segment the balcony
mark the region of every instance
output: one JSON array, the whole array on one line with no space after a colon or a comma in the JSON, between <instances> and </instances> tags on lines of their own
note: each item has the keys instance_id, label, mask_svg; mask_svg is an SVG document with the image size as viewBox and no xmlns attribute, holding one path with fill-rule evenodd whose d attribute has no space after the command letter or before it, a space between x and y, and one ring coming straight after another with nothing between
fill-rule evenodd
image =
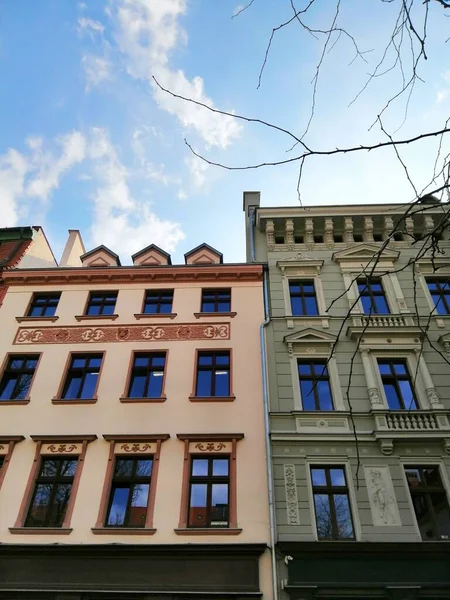
<instances>
[{"instance_id":1,"label":"balcony","mask_svg":"<svg viewBox=\"0 0 450 600\"><path fill-rule=\"evenodd\" d=\"M411 333L419 337L421 336L421 329L415 325L415 319L413 315L407 314L394 314L374 315L352 314L349 321L349 325L347 329L347 336L353 339L358 339L362 333L367 333L380 332L388 334L395 331L399 334L407 333Z\"/></svg>"}]
</instances>

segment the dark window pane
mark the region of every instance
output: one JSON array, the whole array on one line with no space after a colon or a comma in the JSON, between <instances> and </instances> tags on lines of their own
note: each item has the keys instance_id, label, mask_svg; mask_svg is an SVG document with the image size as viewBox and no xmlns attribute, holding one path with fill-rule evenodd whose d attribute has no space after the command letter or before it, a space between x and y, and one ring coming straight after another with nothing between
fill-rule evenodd
<instances>
[{"instance_id":1,"label":"dark window pane","mask_svg":"<svg viewBox=\"0 0 450 600\"><path fill-rule=\"evenodd\" d=\"M402 407L395 386L392 384L384 384L384 389L387 400L388 406L391 410L400 410Z\"/></svg>"},{"instance_id":2,"label":"dark window pane","mask_svg":"<svg viewBox=\"0 0 450 600\"><path fill-rule=\"evenodd\" d=\"M128 487L119 487L113 490L111 506L107 520L107 525L112 526L123 526L125 520L128 497L130 491Z\"/></svg>"},{"instance_id":3,"label":"dark window pane","mask_svg":"<svg viewBox=\"0 0 450 600\"><path fill-rule=\"evenodd\" d=\"M63 398L78 398L82 380L81 376L72 376L69 380L65 393L63 394Z\"/></svg>"},{"instance_id":4,"label":"dark window pane","mask_svg":"<svg viewBox=\"0 0 450 600\"><path fill-rule=\"evenodd\" d=\"M95 368L100 368L102 360L102 358L100 357L94 357L89 359L89 366Z\"/></svg>"},{"instance_id":5,"label":"dark window pane","mask_svg":"<svg viewBox=\"0 0 450 600\"><path fill-rule=\"evenodd\" d=\"M200 365L212 365L212 355L199 354L198 357L199 366Z\"/></svg>"},{"instance_id":6,"label":"dark window pane","mask_svg":"<svg viewBox=\"0 0 450 600\"><path fill-rule=\"evenodd\" d=\"M83 368L86 366L86 362L87 362L85 358L74 358L72 362L72 367L77 368Z\"/></svg>"},{"instance_id":7,"label":"dark window pane","mask_svg":"<svg viewBox=\"0 0 450 600\"><path fill-rule=\"evenodd\" d=\"M389 310L386 299L382 296L375 296L374 299L375 299L376 311L379 314L389 314Z\"/></svg>"},{"instance_id":8,"label":"dark window pane","mask_svg":"<svg viewBox=\"0 0 450 600\"><path fill-rule=\"evenodd\" d=\"M188 522L191 527L203 527L207 526L207 484L192 484L191 487L189 515Z\"/></svg>"},{"instance_id":9,"label":"dark window pane","mask_svg":"<svg viewBox=\"0 0 450 600\"><path fill-rule=\"evenodd\" d=\"M100 314L101 306L97 304L91 304L93 305L89 305L87 309L87 315L98 315Z\"/></svg>"},{"instance_id":10,"label":"dark window pane","mask_svg":"<svg viewBox=\"0 0 450 600\"><path fill-rule=\"evenodd\" d=\"M312 373L312 369L311 364L305 364L299 363L298 366L299 373L302 375L309 375Z\"/></svg>"},{"instance_id":11,"label":"dark window pane","mask_svg":"<svg viewBox=\"0 0 450 600\"><path fill-rule=\"evenodd\" d=\"M136 476L144 477L142 476L150 477L152 473L153 460L151 459L146 459L142 460L138 460L137 465L136 472Z\"/></svg>"},{"instance_id":12,"label":"dark window pane","mask_svg":"<svg viewBox=\"0 0 450 600\"><path fill-rule=\"evenodd\" d=\"M397 374L407 374L407 372L406 365L402 363L394 363L394 372Z\"/></svg>"},{"instance_id":13,"label":"dark window pane","mask_svg":"<svg viewBox=\"0 0 450 600\"><path fill-rule=\"evenodd\" d=\"M343 494L335 494L333 498L337 524L338 534L338 538L354 538L352 520L348 496Z\"/></svg>"},{"instance_id":14,"label":"dark window pane","mask_svg":"<svg viewBox=\"0 0 450 600\"><path fill-rule=\"evenodd\" d=\"M148 366L150 361L150 357L148 355L144 356L142 356L136 355L134 361L134 366L139 367L146 367Z\"/></svg>"},{"instance_id":15,"label":"dark window pane","mask_svg":"<svg viewBox=\"0 0 450 600\"><path fill-rule=\"evenodd\" d=\"M160 397L162 393L163 376L163 372L151 372L150 375L148 388L147 397L151 398Z\"/></svg>"},{"instance_id":16,"label":"dark window pane","mask_svg":"<svg viewBox=\"0 0 450 600\"><path fill-rule=\"evenodd\" d=\"M34 527L45 526L45 522L47 514L47 511L53 486L50 484L37 484L34 495L25 526Z\"/></svg>"},{"instance_id":17,"label":"dark window pane","mask_svg":"<svg viewBox=\"0 0 450 600\"><path fill-rule=\"evenodd\" d=\"M318 362L318 363L313 364L314 371L316 375L323 376L329 375L328 374L327 368L325 363L321 364L323 363Z\"/></svg>"},{"instance_id":18,"label":"dark window pane","mask_svg":"<svg viewBox=\"0 0 450 600\"><path fill-rule=\"evenodd\" d=\"M134 462L132 459L117 459L115 466L115 476L131 476L132 474Z\"/></svg>"},{"instance_id":19,"label":"dark window pane","mask_svg":"<svg viewBox=\"0 0 450 600\"><path fill-rule=\"evenodd\" d=\"M86 373L83 387L81 393L80 397L84 399L88 399L93 398L96 386L98 375L98 373Z\"/></svg>"},{"instance_id":20,"label":"dark window pane","mask_svg":"<svg viewBox=\"0 0 450 600\"><path fill-rule=\"evenodd\" d=\"M392 374L391 373L391 369L390 364L387 364L379 362L378 364L379 366L379 371L381 375L387 374L388 375Z\"/></svg>"},{"instance_id":21,"label":"dark window pane","mask_svg":"<svg viewBox=\"0 0 450 600\"><path fill-rule=\"evenodd\" d=\"M227 301L220 301L218 305L218 312L229 312L230 310L230 303Z\"/></svg>"},{"instance_id":22,"label":"dark window pane","mask_svg":"<svg viewBox=\"0 0 450 600\"><path fill-rule=\"evenodd\" d=\"M216 371L215 384L215 396L228 396L230 391L229 386L229 371Z\"/></svg>"},{"instance_id":23,"label":"dark window pane","mask_svg":"<svg viewBox=\"0 0 450 600\"><path fill-rule=\"evenodd\" d=\"M53 501L49 508L47 521L47 525L51 527L61 527L63 523L67 507L71 492L72 484L59 484L55 486Z\"/></svg>"},{"instance_id":24,"label":"dark window pane","mask_svg":"<svg viewBox=\"0 0 450 600\"><path fill-rule=\"evenodd\" d=\"M172 304L166 303L168 304L161 304L160 307L160 313L167 314L172 312Z\"/></svg>"},{"instance_id":25,"label":"dark window pane","mask_svg":"<svg viewBox=\"0 0 450 600\"><path fill-rule=\"evenodd\" d=\"M331 484L333 486L340 486L345 487L346 483L344 471L342 468L330 468L330 472Z\"/></svg>"},{"instance_id":26,"label":"dark window pane","mask_svg":"<svg viewBox=\"0 0 450 600\"><path fill-rule=\"evenodd\" d=\"M317 315L318 311L316 299L315 297L305 297L304 300L305 300L306 312L307 315Z\"/></svg>"},{"instance_id":27,"label":"dark window pane","mask_svg":"<svg viewBox=\"0 0 450 600\"><path fill-rule=\"evenodd\" d=\"M212 392L212 371L198 371L197 380L197 385L196 396L210 396Z\"/></svg>"},{"instance_id":28,"label":"dark window pane","mask_svg":"<svg viewBox=\"0 0 450 600\"><path fill-rule=\"evenodd\" d=\"M67 460L61 461L60 468L60 472L61 476L68 477L74 477L77 469L78 461L77 459L71 459Z\"/></svg>"},{"instance_id":29,"label":"dark window pane","mask_svg":"<svg viewBox=\"0 0 450 600\"><path fill-rule=\"evenodd\" d=\"M40 477L55 477L57 474L59 465L59 461L55 459L56 460L48 459L44 459L41 465L40 472Z\"/></svg>"},{"instance_id":30,"label":"dark window pane","mask_svg":"<svg viewBox=\"0 0 450 600\"><path fill-rule=\"evenodd\" d=\"M302 402L303 406L303 410L311 411L316 409L314 392L313 391L313 382L310 380L300 380Z\"/></svg>"},{"instance_id":31,"label":"dark window pane","mask_svg":"<svg viewBox=\"0 0 450 600\"><path fill-rule=\"evenodd\" d=\"M222 355L218 354L220 355L216 355L216 364L221 365L229 365L229 355Z\"/></svg>"},{"instance_id":32,"label":"dark window pane","mask_svg":"<svg viewBox=\"0 0 450 600\"><path fill-rule=\"evenodd\" d=\"M132 379L129 394L128 394L130 398L144 398L144 392L146 380L146 375L138 376L140 375L136 375L132 377Z\"/></svg>"},{"instance_id":33,"label":"dark window pane","mask_svg":"<svg viewBox=\"0 0 450 600\"><path fill-rule=\"evenodd\" d=\"M406 410L415 409L417 408L410 382L407 380L398 382L400 389L403 401L404 407Z\"/></svg>"},{"instance_id":34,"label":"dark window pane","mask_svg":"<svg viewBox=\"0 0 450 600\"><path fill-rule=\"evenodd\" d=\"M441 539L450 539L450 512L448 504L447 497L445 492L432 493L431 498L432 508L435 516L437 532L437 537Z\"/></svg>"},{"instance_id":35,"label":"dark window pane","mask_svg":"<svg viewBox=\"0 0 450 600\"><path fill-rule=\"evenodd\" d=\"M332 526L330 506L329 498L327 494L314 494L314 501L316 516L317 531L319 539L332 539Z\"/></svg>"},{"instance_id":36,"label":"dark window pane","mask_svg":"<svg viewBox=\"0 0 450 600\"><path fill-rule=\"evenodd\" d=\"M313 486L324 486L327 484L326 477L325 469L312 468L311 471Z\"/></svg>"},{"instance_id":37,"label":"dark window pane","mask_svg":"<svg viewBox=\"0 0 450 600\"><path fill-rule=\"evenodd\" d=\"M107 315L115 314L114 313L115 305L104 305L103 308L102 314Z\"/></svg>"},{"instance_id":38,"label":"dark window pane","mask_svg":"<svg viewBox=\"0 0 450 600\"><path fill-rule=\"evenodd\" d=\"M13 393L17 380L17 378L10 375L5 375L2 380L0 390L0 399L5 400L14 398Z\"/></svg>"},{"instance_id":39,"label":"dark window pane","mask_svg":"<svg viewBox=\"0 0 450 600\"><path fill-rule=\"evenodd\" d=\"M212 302L204 301L202 307L202 312L214 312L214 302Z\"/></svg>"},{"instance_id":40,"label":"dark window pane","mask_svg":"<svg viewBox=\"0 0 450 600\"><path fill-rule=\"evenodd\" d=\"M212 484L211 505L212 509L211 514L211 527L225 527L228 523L228 484Z\"/></svg>"},{"instance_id":41,"label":"dark window pane","mask_svg":"<svg viewBox=\"0 0 450 600\"><path fill-rule=\"evenodd\" d=\"M329 411L333 410L332 398L331 393L330 386L328 381L317 381L317 388L320 404L320 409L324 411Z\"/></svg>"},{"instance_id":42,"label":"dark window pane","mask_svg":"<svg viewBox=\"0 0 450 600\"><path fill-rule=\"evenodd\" d=\"M129 517L127 525L129 527L144 527L146 518L149 489L149 484L135 484L133 488Z\"/></svg>"},{"instance_id":43,"label":"dark window pane","mask_svg":"<svg viewBox=\"0 0 450 600\"><path fill-rule=\"evenodd\" d=\"M361 301L363 308L364 315L365 314L373 314L375 311L372 305L372 301L370 297L371 296L363 296L365 295L361 296Z\"/></svg>"},{"instance_id":44,"label":"dark window pane","mask_svg":"<svg viewBox=\"0 0 450 600\"><path fill-rule=\"evenodd\" d=\"M153 356L152 359L152 365L155 366L164 367L165 363L165 356Z\"/></svg>"},{"instance_id":45,"label":"dark window pane","mask_svg":"<svg viewBox=\"0 0 450 600\"><path fill-rule=\"evenodd\" d=\"M228 469L229 465L228 460L222 459L214 459L213 462L213 476L228 476Z\"/></svg>"},{"instance_id":46,"label":"dark window pane","mask_svg":"<svg viewBox=\"0 0 450 600\"><path fill-rule=\"evenodd\" d=\"M207 476L208 474L208 460L206 459L193 459L192 466L192 475L195 476Z\"/></svg>"}]
</instances>

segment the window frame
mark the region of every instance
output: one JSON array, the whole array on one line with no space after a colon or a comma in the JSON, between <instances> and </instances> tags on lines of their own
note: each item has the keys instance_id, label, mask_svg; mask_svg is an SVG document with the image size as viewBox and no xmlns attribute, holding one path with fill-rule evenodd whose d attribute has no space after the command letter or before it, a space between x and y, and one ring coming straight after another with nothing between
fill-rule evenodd
<instances>
[{"instance_id":1,"label":"window frame","mask_svg":"<svg viewBox=\"0 0 450 600\"><path fill-rule=\"evenodd\" d=\"M450 509L450 480L445 465L442 460L437 457L433 458L422 458L417 462L412 461L411 458L405 458L400 458L400 463L399 465L401 470L407 498L412 517L413 522L418 538L423 541L416 515L408 482L405 469L409 467L410 468L427 467L438 467L440 476L445 494L446 494L447 503ZM439 539L434 539L431 541L441 541L440 537Z\"/></svg>"},{"instance_id":2,"label":"window frame","mask_svg":"<svg viewBox=\"0 0 450 600\"><path fill-rule=\"evenodd\" d=\"M83 469L88 444L97 439L96 435L81 434L71 436L31 435L32 440L36 443L33 465L30 471L25 491L14 527L8 528L11 534L26 534L33 533L67 535L71 533L70 525ZM61 527L26 527L25 522L33 499L36 482L41 465L41 459L55 457L55 453L60 457L78 457L78 462L72 485L71 495L68 502L64 519ZM55 444L59 444L59 448L55 448Z\"/></svg>"},{"instance_id":3,"label":"window frame","mask_svg":"<svg viewBox=\"0 0 450 600\"><path fill-rule=\"evenodd\" d=\"M335 413L335 403L333 395L333 391L329 366L325 357L320 359L314 358L314 359L303 357L297 357L297 368L301 398L303 407L305 402L303 398L301 388L301 380L313 381L313 388L312 393L314 397L315 410L308 410L308 412L315 412L319 413L326 412L331 412L320 408L320 399L318 391L318 381L327 381L329 387L331 399L332 407L331 411ZM301 376L299 368L300 363L314 365L312 369L310 367L310 376ZM317 376L315 372L315 366L318 364L322 365L322 370ZM326 368L326 376L324 373L324 368Z\"/></svg>"},{"instance_id":4,"label":"window frame","mask_svg":"<svg viewBox=\"0 0 450 600\"><path fill-rule=\"evenodd\" d=\"M196 349L195 356L192 393L189 397L190 401L201 402L209 402L232 401L236 400L233 391L233 348L202 348L200 349ZM198 373L199 359L201 354L226 354L229 356L229 364L226 369L220 368L215 370L228 370L229 386L229 394L226 396L209 395L205 396L197 396ZM210 366L214 368L214 363ZM207 370L206 368L200 370Z\"/></svg>"},{"instance_id":5,"label":"window frame","mask_svg":"<svg viewBox=\"0 0 450 600\"><path fill-rule=\"evenodd\" d=\"M25 313L23 318L30 320L41 320L50 319L55 320L59 317L56 314L59 304L61 298L62 292L33 292L32 294ZM57 302L55 308L55 312L51 315L38 315L40 316L30 314L34 304L36 298L43 297L50 297L52 296L57 297ZM48 301L45 305L46 308L48 308Z\"/></svg>"},{"instance_id":6,"label":"window frame","mask_svg":"<svg viewBox=\"0 0 450 600\"><path fill-rule=\"evenodd\" d=\"M430 296L434 306L433 310L434 316L437 316L439 318L450 316L450 275L446 278L442 276L438 277L429 277L428 275L425 279L427 286L428 292ZM438 312L437 307L433 299L433 295L429 288L429 283L433 283L438 284L439 288L439 294L441 303L443 303L447 311L443 314ZM443 291L440 286L443 281L447 284L448 294L443 293ZM448 301L446 297L446 296L448 296Z\"/></svg>"},{"instance_id":7,"label":"window frame","mask_svg":"<svg viewBox=\"0 0 450 600\"><path fill-rule=\"evenodd\" d=\"M20 436L2 435L0 438L0 457L3 458L3 462L0 468L0 491L7 472L15 445L19 443L25 439L25 436Z\"/></svg>"},{"instance_id":8,"label":"window frame","mask_svg":"<svg viewBox=\"0 0 450 600\"><path fill-rule=\"evenodd\" d=\"M229 315L232 311L232 287L216 287L212 288L201 288L200 309L200 315ZM224 293L229 291L229 303L228 310L224 311L219 311L218 308L219 303L218 296ZM204 294L208 294L214 294L214 301L213 301L215 310L211 311L207 311L203 310L204 298Z\"/></svg>"},{"instance_id":9,"label":"window frame","mask_svg":"<svg viewBox=\"0 0 450 600\"><path fill-rule=\"evenodd\" d=\"M306 317L316 317L320 315L319 306L316 289L316 283L314 278L310 279L297 279L293 277L290 277L288 282L290 306L291 306L291 315L296 318L299 317L305 318ZM292 310L292 298L299 298L301 302L302 308L305 311L307 307L306 304L306 298L314 298L317 310L317 314L309 314L307 311L302 314L294 314ZM291 287L293 285L298 285L300 289L299 293L292 292ZM313 286L313 292L307 292L303 289L305 285Z\"/></svg>"},{"instance_id":10,"label":"window frame","mask_svg":"<svg viewBox=\"0 0 450 600\"><path fill-rule=\"evenodd\" d=\"M364 315L377 316L391 315L391 307L382 277L372 277L365 279L357 280L356 283L358 290L358 300L361 306ZM377 306L373 299L377 297L381 297L384 299L388 309L388 312L378 312ZM371 309L369 312L365 312L364 305L362 299L364 297L369 297L371 302ZM371 287L375 284L381 285L381 291L374 291ZM365 286L365 290L360 291L359 286L361 285Z\"/></svg>"},{"instance_id":11,"label":"window frame","mask_svg":"<svg viewBox=\"0 0 450 600\"><path fill-rule=\"evenodd\" d=\"M118 298L119 290L90 290L88 294L87 300L85 305L82 317L84 319L92 319L99 318L104 319L117 317L116 309ZM116 295L112 313L105 314L103 311L105 306L109 306L112 304L103 298L102 302L100 304L102 311L97 314L89 314L89 309L91 305L92 296L99 295L107 296L108 294L110 295L114 294Z\"/></svg>"},{"instance_id":12,"label":"window frame","mask_svg":"<svg viewBox=\"0 0 450 600\"><path fill-rule=\"evenodd\" d=\"M175 534L180 535L239 535L243 530L238 527L237 508L237 488L238 484L237 473L237 442L245 437L243 433L237 433L221 434L207 433L205 434L177 434L177 438L184 443L184 455L179 522L178 528L174 530ZM200 451L217 457L229 455L229 524L227 528L196 528L187 526L187 521L189 501L190 481L191 455L198 455Z\"/></svg>"},{"instance_id":13,"label":"window frame","mask_svg":"<svg viewBox=\"0 0 450 600\"><path fill-rule=\"evenodd\" d=\"M10 359L13 360L15 356L17 358L25 356L37 358L37 363L29 385L28 392L25 398L17 400L11 399L0 400L0 406L23 405L28 404L31 399L31 391L40 363L42 355L42 352L31 353L27 354L22 352L9 352L11 353L6 353L0 369L0 383L2 382L8 366Z\"/></svg>"},{"instance_id":14,"label":"window frame","mask_svg":"<svg viewBox=\"0 0 450 600\"><path fill-rule=\"evenodd\" d=\"M436 257L432 260L424 258L418 261L414 266L414 272L418 278L421 284L425 298L428 304L432 318L433 318L438 328L446 328L446 318L450 316L450 315L442 315L436 312L436 307L428 287L427 278L432 279L442 279L446 278L450 280L450 266L448 258Z\"/></svg>"},{"instance_id":15,"label":"window frame","mask_svg":"<svg viewBox=\"0 0 450 600\"><path fill-rule=\"evenodd\" d=\"M385 360L394 360L398 359L406 361L407 367L411 378L413 390L417 406L416 410L430 409L429 403L425 405L427 401L427 395L420 367L414 349L399 349L395 345L390 349L381 350L376 348L372 349L368 352L372 370L376 384L382 399L383 409L388 411L405 409L390 409L384 389L384 386L378 366L378 359ZM424 357L420 356L421 360L424 361ZM373 387L368 383L368 388Z\"/></svg>"},{"instance_id":16,"label":"window frame","mask_svg":"<svg viewBox=\"0 0 450 600\"><path fill-rule=\"evenodd\" d=\"M340 467L344 468L347 486L354 534L354 538L341 538L336 541L351 542L362 540L362 532L358 507L353 481L353 475L350 463L342 458L327 458L322 459L312 458L305 461L307 486L309 501L311 525L312 534L315 541L325 542L331 540L323 539L319 539L317 529L312 480L311 471L311 467L323 468L328 467L333 468Z\"/></svg>"},{"instance_id":17,"label":"window frame","mask_svg":"<svg viewBox=\"0 0 450 600\"><path fill-rule=\"evenodd\" d=\"M91 529L92 533L102 535L153 535L156 531L153 524L155 502L158 479L158 475L160 460L161 446L164 441L170 438L169 434L146 435L104 434L103 437L109 444L108 462L105 474L96 525ZM141 458L152 455L153 461L145 524L143 528L132 528L105 526L112 487L115 459L135 456L137 453Z\"/></svg>"},{"instance_id":18,"label":"window frame","mask_svg":"<svg viewBox=\"0 0 450 600\"><path fill-rule=\"evenodd\" d=\"M210 529L220 529L229 528L230 522L230 511L231 463L231 454L214 454L204 455L192 453L189 458L189 483L187 509L186 522L187 528L192 529L199 529L190 524L190 518L192 486L196 484L206 484L207 488L206 512L208 524L202 527ZM213 508L212 505L212 487L215 482L219 483L224 483L228 485L227 503L228 518L226 526L215 527L210 524L212 520L211 516ZM212 471L214 460L224 460L226 459L228 463L228 476L214 476ZM194 460L208 460L208 474L205 476L194 476L193 473Z\"/></svg>"},{"instance_id":19,"label":"window frame","mask_svg":"<svg viewBox=\"0 0 450 600\"><path fill-rule=\"evenodd\" d=\"M416 390L406 358L397 358L377 358L377 366L385 395L386 401L388 401L384 387L384 378L388 379L387 383L393 385L400 402L403 406L401 408L391 409L389 406L389 410L403 410L408 411L413 410L417 410L419 407ZM399 383L401 381L408 381L411 389L415 407L412 406L412 404L408 407L405 406L403 395ZM382 374L380 371L380 361L385 364L389 364L391 375ZM405 366L406 374L396 374L394 364L402 364Z\"/></svg>"},{"instance_id":20,"label":"window frame","mask_svg":"<svg viewBox=\"0 0 450 600\"><path fill-rule=\"evenodd\" d=\"M65 365L60 384L56 396L52 399L52 403L57 404L65 404L69 405L76 404L90 404L98 402L98 390L100 383L103 368L105 363L106 351L94 351L90 352L76 351L74 352L69 352ZM64 388L65 389L70 366L74 357L82 357L89 356L91 355L96 356L101 355L101 362L97 378L96 385L91 398L84 399L80 398L67 398L63 397Z\"/></svg>"},{"instance_id":21,"label":"window frame","mask_svg":"<svg viewBox=\"0 0 450 600\"><path fill-rule=\"evenodd\" d=\"M169 351L168 349L156 349L151 351L137 350L132 352L126 378L124 391L120 399L121 402L130 403L137 402L135 403L156 402L164 402L167 398L165 391L165 387L168 367ZM152 355L165 355L165 363L163 371L162 385L161 390L161 395L157 397L145 397L141 398L137 397L130 397L129 393L131 386L133 374L133 367L136 356L140 354L143 355L147 354Z\"/></svg>"},{"instance_id":22,"label":"window frame","mask_svg":"<svg viewBox=\"0 0 450 600\"><path fill-rule=\"evenodd\" d=\"M143 316L150 317L153 315L161 317L173 315L173 305L175 293L175 288L155 288L153 289L147 289L144 291L144 295L141 313L139 313ZM158 300L156 303L158 310L154 312L146 312L145 310L147 303L147 296L152 293L156 295L158 292ZM172 297L170 305L170 311L166 313L160 311L162 305L168 304L162 301L162 297L166 292L166 296L168 292L171 292Z\"/></svg>"}]
</instances>

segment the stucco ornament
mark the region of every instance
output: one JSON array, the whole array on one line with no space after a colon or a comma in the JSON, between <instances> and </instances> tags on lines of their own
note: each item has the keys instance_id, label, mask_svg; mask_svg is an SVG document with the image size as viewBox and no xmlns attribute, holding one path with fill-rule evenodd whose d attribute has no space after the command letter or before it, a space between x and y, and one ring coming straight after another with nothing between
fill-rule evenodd
<instances>
[{"instance_id":1,"label":"stucco ornament","mask_svg":"<svg viewBox=\"0 0 450 600\"><path fill-rule=\"evenodd\" d=\"M439 399L436 392L435 388L430 388L426 390L426 391L430 405L432 406L436 404L439 404Z\"/></svg>"},{"instance_id":2,"label":"stucco ornament","mask_svg":"<svg viewBox=\"0 0 450 600\"><path fill-rule=\"evenodd\" d=\"M398 508L392 483L388 467L383 466L381 467L364 467L365 476L367 487L373 522L375 526L399 526L401 523Z\"/></svg>"},{"instance_id":3,"label":"stucco ornament","mask_svg":"<svg viewBox=\"0 0 450 600\"><path fill-rule=\"evenodd\" d=\"M207 451L212 452L216 452L220 451L225 448L227 448L225 444L221 442L217 443L211 442L202 443L200 442L195 445L195 448L202 452L206 452Z\"/></svg>"},{"instance_id":4,"label":"stucco ornament","mask_svg":"<svg viewBox=\"0 0 450 600\"><path fill-rule=\"evenodd\" d=\"M77 447L75 444L69 445L65 444L61 444L57 446L53 444L49 446L48 445L48 450L53 453L69 453L77 449Z\"/></svg>"},{"instance_id":5,"label":"stucco ornament","mask_svg":"<svg viewBox=\"0 0 450 600\"><path fill-rule=\"evenodd\" d=\"M298 506L297 487L295 472L295 465L291 464L285 464L284 467L285 493L286 497L287 515L287 521L288 525L299 525L300 523Z\"/></svg>"},{"instance_id":6,"label":"stucco ornament","mask_svg":"<svg viewBox=\"0 0 450 600\"><path fill-rule=\"evenodd\" d=\"M378 407L378 408L382 407L382 404L378 389L376 388L370 388L368 391L370 402L372 407Z\"/></svg>"}]
</instances>

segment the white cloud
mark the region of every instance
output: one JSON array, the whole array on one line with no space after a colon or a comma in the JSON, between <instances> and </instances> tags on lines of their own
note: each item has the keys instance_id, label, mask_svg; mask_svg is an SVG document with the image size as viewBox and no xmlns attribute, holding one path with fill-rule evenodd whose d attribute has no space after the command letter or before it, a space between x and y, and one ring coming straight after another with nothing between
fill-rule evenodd
<instances>
[{"instance_id":1,"label":"white cloud","mask_svg":"<svg viewBox=\"0 0 450 600\"><path fill-rule=\"evenodd\" d=\"M42 150L42 141L38 138L28 138L28 144L31 148L33 152L31 160L32 166L37 172L28 183L26 190L27 196L37 198L46 201L53 190L59 186L60 179L65 172L84 160L86 148L86 141L83 135L76 130L57 139L58 145L62 147L60 156L56 158L53 154Z\"/></svg>"},{"instance_id":2,"label":"white cloud","mask_svg":"<svg viewBox=\"0 0 450 600\"><path fill-rule=\"evenodd\" d=\"M208 164L196 156L194 155L190 155L184 160L190 172L195 186L201 188L205 184L206 180L206 172L208 168Z\"/></svg>"},{"instance_id":3,"label":"white cloud","mask_svg":"<svg viewBox=\"0 0 450 600\"><path fill-rule=\"evenodd\" d=\"M151 86L154 97L160 108L176 116L184 127L189 127L195 130L208 145L226 148L239 135L242 128L233 118L213 113L206 109L173 97L161 91L152 80L153 75L157 78L161 85L179 95L191 98L212 107L214 103L205 92L203 79L198 76L189 80L182 70L175 70L169 66L170 55L173 50L186 42L187 35L179 23L179 18L186 12L186 0L167 0L156 2L152 0L117 0L117 16L118 28L116 38L120 50L127 58L127 71L134 78L147 80Z\"/></svg>"},{"instance_id":4,"label":"white cloud","mask_svg":"<svg viewBox=\"0 0 450 600\"><path fill-rule=\"evenodd\" d=\"M92 36L94 32L102 35L104 31L104 26L98 21L90 19L85 17L78 18L78 29L79 33L87 33Z\"/></svg>"},{"instance_id":5,"label":"white cloud","mask_svg":"<svg viewBox=\"0 0 450 600\"><path fill-rule=\"evenodd\" d=\"M17 224L19 217L19 207L18 205L19 199L23 194L25 177L29 169L29 165L25 156L13 149L9 149L4 155L0 156L0 196L1 200L0 223L1 227L11 227Z\"/></svg>"},{"instance_id":6,"label":"white cloud","mask_svg":"<svg viewBox=\"0 0 450 600\"><path fill-rule=\"evenodd\" d=\"M183 189L180 189L177 194L177 198L182 201L184 201L188 199L188 197L186 193Z\"/></svg>"},{"instance_id":7,"label":"white cloud","mask_svg":"<svg viewBox=\"0 0 450 600\"><path fill-rule=\"evenodd\" d=\"M105 130L97 128L92 131L92 135L89 153L90 157L95 160L94 173L99 184L94 195L94 212L95 216L92 228L92 238L95 245L104 244L113 250L128 256L151 243L159 245L169 252L174 250L179 241L184 240L184 235L178 223L161 219L151 210L148 203L136 201L131 194L127 181L129 173L121 161Z\"/></svg>"},{"instance_id":8,"label":"white cloud","mask_svg":"<svg viewBox=\"0 0 450 600\"><path fill-rule=\"evenodd\" d=\"M82 58L82 63L85 73L87 82L85 90L87 92L94 86L98 86L101 82L112 79L111 68L111 62L105 57L90 55L84 55Z\"/></svg>"}]
</instances>

